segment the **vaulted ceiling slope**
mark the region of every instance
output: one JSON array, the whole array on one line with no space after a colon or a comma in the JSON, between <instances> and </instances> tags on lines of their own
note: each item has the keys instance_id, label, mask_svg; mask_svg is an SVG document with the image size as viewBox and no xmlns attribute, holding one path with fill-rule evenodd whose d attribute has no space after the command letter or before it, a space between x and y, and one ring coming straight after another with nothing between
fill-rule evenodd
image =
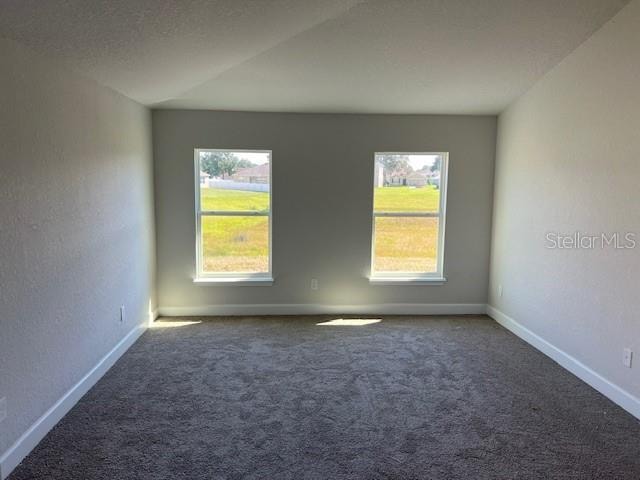
<instances>
[{"instance_id":1,"label":"vaulted ceiling slope","mask_svg":"<svg viewBox=\"0 0 640 480\"><path fill-rule=\"evenodd\" d=\"M183 108L266 111L396 113L448 113L497 114L622 8L629 0L109 0L0 0L0 36L22 43L142 103L157 108Z\"/></svg>"}]
</instances>

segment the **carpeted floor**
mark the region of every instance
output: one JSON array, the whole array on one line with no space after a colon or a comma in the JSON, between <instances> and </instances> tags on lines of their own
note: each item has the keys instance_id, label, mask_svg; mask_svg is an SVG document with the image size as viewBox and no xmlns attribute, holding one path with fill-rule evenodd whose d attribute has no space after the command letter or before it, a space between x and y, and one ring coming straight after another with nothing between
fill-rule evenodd
<instances>
[{"instance_id":1,"label":"carpeted floor","mask_svg":"<svg viewBox=\"0 0 640 480\"><path fill-rule=\"evenodd\" d=\"M185 326L150 329L123 357L10 476L10 480L29 479L333 479L640 479L640 422L487 317L383 317L381 322L357 326L316 325L336 317L322 317L177 319L203 322Z\"/></svg>"}]
</instances>

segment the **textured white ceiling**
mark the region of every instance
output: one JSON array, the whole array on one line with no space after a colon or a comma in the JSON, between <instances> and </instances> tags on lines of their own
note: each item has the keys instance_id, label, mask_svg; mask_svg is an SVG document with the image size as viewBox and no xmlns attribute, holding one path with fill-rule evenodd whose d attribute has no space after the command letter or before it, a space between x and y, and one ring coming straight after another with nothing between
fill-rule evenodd
<instances>
[{"instance_id":1,"label":"textured white ceiling","mask_svg":"<svg viewBox=\"0 0 640 480\"><path fill-rule=\"evenodd\" d=\"M179 0L0 0L0 36L23 43L46 55L63 60L70 67L142 103L161 108L203 108L233 110L404 113L497 113L614 15L629 0Z\"/></svg>"}]
</instances>

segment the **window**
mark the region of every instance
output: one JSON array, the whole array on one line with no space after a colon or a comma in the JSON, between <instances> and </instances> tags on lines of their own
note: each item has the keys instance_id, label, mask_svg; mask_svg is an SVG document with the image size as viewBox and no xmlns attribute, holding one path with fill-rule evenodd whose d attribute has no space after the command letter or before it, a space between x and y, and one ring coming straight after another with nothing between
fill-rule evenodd
<instances>
[{"instance_id":1,"label":"window","mask_svg":"<svg viewBox=\"0 0 640 480\"><path fill-rule=\"evenodd\" d=\"M196 230L196 247L197 281L271 281L271 151L244 150L195 149Z\"/></svg>"},{"instance_id":2,"label":"window","mask_svg":"<svg viewBox=\"0 0 640 480\"><path fill-rule=\"evenodd\" d=\"M422 281L427 282L443 282L443 259L448 153L375 153L372 257L371 278L372 282Z\"/></svg>"}]
</instances>

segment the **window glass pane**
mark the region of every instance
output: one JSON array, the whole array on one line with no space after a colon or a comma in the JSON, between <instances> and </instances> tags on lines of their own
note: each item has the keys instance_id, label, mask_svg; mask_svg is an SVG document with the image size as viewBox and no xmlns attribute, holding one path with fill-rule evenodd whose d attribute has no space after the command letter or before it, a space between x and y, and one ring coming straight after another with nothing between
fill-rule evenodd
<instances>
[{"instance_id":1,"label":"window glass pane","mask_svg":"<svg viewBox=\"0 0 640 480\"><path fill-rule=\"evenodd\" d=\"M269 207L270 181L270 154L266 152L259 152L199 151L200 175L200 197L202 210L235 211L268 211Z\"/></svg>"},{"instance_id":2,"label":"window glass pane","mask_svg":"<svg viewBox=\"0 0 640 480\"><path fill-rule=\"evenodd\" d=\"M374 211L379 212L438 212L440 195L440 179L442 160L441 154L376 154L375 159L374 184Z\"/></svg>"},{"instance_id":3,"label":"window glass pane","mask_svg":"<svg viewBox=\"0 0 640 480\"><path fill-rule=\"evenodd\" d=\"M394 272L433 273L437 271L438 218L430 217L375 217L375 225L374 272Z\"/></svg>"},{"instance_id":4,"label":"window glass pane","mask_svg":"<svg viewBox=\"0 0 640 480\"><path fill-rule=\"evenodd\" d=\"M250 217L242 216L202 216L201 224L202 232L202 266L204 273L229 273L233 272L252 273L265 273L269 271L269 216Z\"/></svg>"}]
</instances>

